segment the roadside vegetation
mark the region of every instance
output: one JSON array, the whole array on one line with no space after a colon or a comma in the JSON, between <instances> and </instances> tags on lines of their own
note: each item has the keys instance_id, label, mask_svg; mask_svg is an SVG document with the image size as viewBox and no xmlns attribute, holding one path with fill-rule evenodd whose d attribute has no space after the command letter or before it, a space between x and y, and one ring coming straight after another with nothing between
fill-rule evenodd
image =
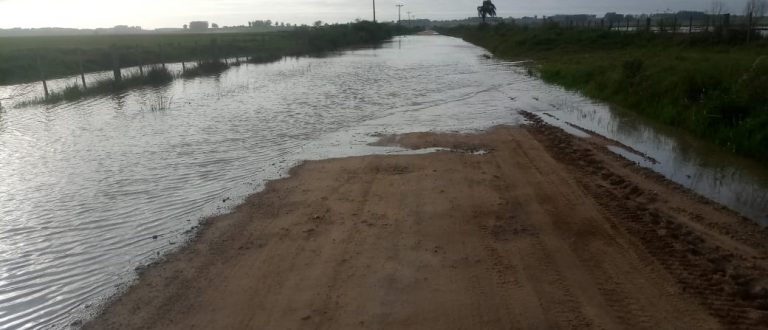
<instances>
[{"instance_id":1,"label":"roadside vegetation","mask_svg":"<svg viewBox=\"0 0 768 330\"><path fill-rule=\"evenodd\" d=\"M717 29L709 32L691 33L678 33L642 31L621 32L615 30L560 26L554 22L537 27L531 27L506 24L473 26L439 29L441 33L456 36L487 49L499 57L515 60L532 59L535 63L533 69L544 80L641 114L656 121L682 129L738 153L768 163L768 63L768 41L752 35L748 44L746 31Z\"/></svg>"},{"instance_id":2,"label":"roadside vegetation","mask_svg":"<svg viewBox=\"0 0 768 330\"><path fill-rule=\"evenodd\" d=\"M379 43L395 35L413 33L414 29L398 25L365 22L297 28L288 31L253 33L146 35L35 37L18 37L0 38L0 85L23 83L68 76L91 72L139 66L148 68L142 73L132 74L126 77L105 79L85 87L81 84L74 84L60 91L53 91L46 97L28 103L49 103L76 99L83 97L141 85L164 83L175 78L162 64L174 62L187 62L188 66L181 76L186 77L222 72L230 66L241 62L227 63L226 58L242 58L253 63L262 63L278 60L284 56L297 56L318 54L347 47Z\"/></svg>"}]
</instances>

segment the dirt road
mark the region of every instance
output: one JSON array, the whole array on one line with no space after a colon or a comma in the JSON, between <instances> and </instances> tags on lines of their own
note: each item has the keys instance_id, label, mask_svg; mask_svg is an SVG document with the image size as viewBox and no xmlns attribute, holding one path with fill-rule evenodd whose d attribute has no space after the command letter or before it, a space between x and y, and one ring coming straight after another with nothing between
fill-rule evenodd
<instances>
[{"instance_id":1,"label":"dirt road","mask_svg":"<svg viewBox=\"0 0 768 330\"><path fill-rule=\"evenodd\" d=\"M579 139L532 118L533 124L523 128L501 127L476 135L418 133L386 138L381 143L396 143L410 148L443 147L457 150L422 155L372 156L308 162L294 169L291 177L270 183L265 191L252 197L232 214L213 219L192 244L144 273L139 283L118 299L100 317L85 326L90 329L373 329L646 328L691 329L768 327L768 233L757 226L609 152L600 138Z\"/></svg>"}]
</instances>

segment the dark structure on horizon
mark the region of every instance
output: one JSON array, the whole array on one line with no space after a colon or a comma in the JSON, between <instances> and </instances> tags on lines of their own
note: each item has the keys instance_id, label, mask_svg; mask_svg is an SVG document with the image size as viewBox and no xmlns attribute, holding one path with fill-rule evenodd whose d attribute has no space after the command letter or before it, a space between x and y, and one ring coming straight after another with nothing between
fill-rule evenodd
<instances>
[{"instance_id":1,"label":"dark structure on horizon","mask_svg":"<svg viewBox=\"0 0 768 330\"><path fill-rule=\"evenodd\" d=\"M191 21L189 25L189 30L193 32L203 32L209 29L209 22L207 21Z\"/></svg>"}]
</instances>

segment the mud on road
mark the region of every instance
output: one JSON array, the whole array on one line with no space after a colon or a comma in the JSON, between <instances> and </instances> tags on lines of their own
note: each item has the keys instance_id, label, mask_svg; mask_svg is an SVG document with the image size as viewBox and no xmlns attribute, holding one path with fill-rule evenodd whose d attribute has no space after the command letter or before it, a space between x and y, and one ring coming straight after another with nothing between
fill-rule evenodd
<instances>
[{"instance_id":1,"label":"mud on road","mask_svg":"<svg viewBox=\"0 0 768 330\"><path fill-rule=\"evenodd\" d=\"M193 243L143 273L138 283L108 306L102 315L85 326L89 329L136 329L431 328L435 329L544 328L768 328L768 232L744 218L610 152L601 138L576 138L528 113L530 124L524 127L498 127L481 134L416 133L383 138L382 143L414 148L441 147L453 150L420 155L370 156L307 162L293 170L291 177L271 182L264 191L251 197L233 213L210 220Z\"/></svg>"}]
</instances>

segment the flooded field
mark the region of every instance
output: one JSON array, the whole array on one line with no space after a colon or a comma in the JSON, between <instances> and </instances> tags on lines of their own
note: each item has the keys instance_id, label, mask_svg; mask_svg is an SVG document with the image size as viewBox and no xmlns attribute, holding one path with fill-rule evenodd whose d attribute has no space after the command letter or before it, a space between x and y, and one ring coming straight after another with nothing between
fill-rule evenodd
<instances>
[{"instance_id":1,"label":"flooded field","mask_svg":"<svg viewBox=\"0 0 768 330\"><path fill-rule=\"evenodd\" d=\"M474 131L501 124L521 124L520 109L540 114L547 121L584 136L586 129L616 140L627 147L614 150L761 223L768 224L768 176L764 170L748 161L733 158L670 130L650 125L643 120L530 77L522 65L485 58L486 51L454 38L438 36L399 37L379 48L352 50L320 58L297 58L264 65L245 64L213 77L179 79L163 87L135 89L121 94L50 106L15 108L6 101L0 116L0 328L62 328L77 324L98 309L99 304L133 280L137 269L161 257L163 253L180 246L203 218L225 211L302 160L377 153L401 153L399 149L368 146L378 135L419 131ZM0 95L8 95L24 87L0 86ZM72 79L50 83L58 89Z\"/></svg>"}]
</instances>

